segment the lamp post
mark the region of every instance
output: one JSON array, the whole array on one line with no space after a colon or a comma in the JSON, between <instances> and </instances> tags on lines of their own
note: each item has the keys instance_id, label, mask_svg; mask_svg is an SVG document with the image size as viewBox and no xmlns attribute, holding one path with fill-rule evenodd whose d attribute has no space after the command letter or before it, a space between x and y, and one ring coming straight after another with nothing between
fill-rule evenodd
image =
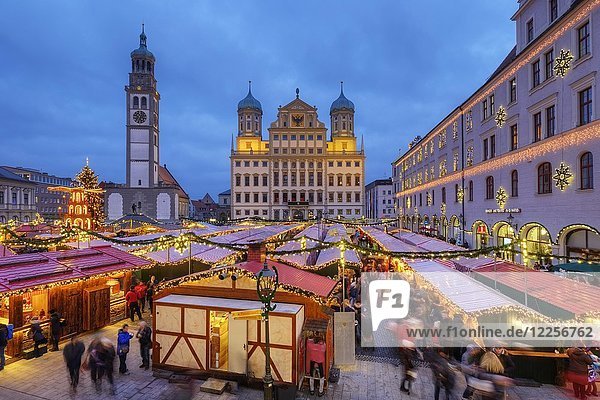
<instances>
[{"instance_id":1,"label":"lamp post","mask_svg":"<svg viewBox=\"0 0 600 400\"><path fill-rule=\"evenodd\" d=\"M270 360L270 347L269 324L269 313L275 309L276 305L271 303L275 295L278 285L278 273L276 268L269 269L266 259L262 270L257 273L257 293L260 300L263 304L262 312L262 316L265 323L265 374L263 379L264 387L264 400L273 400L273 378L271 373Z\"/></svg>"}]
</instances>

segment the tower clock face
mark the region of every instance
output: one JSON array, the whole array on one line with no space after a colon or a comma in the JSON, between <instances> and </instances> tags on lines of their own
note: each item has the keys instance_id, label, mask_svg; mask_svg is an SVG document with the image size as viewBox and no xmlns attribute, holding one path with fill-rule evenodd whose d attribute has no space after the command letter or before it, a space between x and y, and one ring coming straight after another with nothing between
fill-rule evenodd
<instances>
[{"instance_id":1,"label":"tower clock face","mask_svg":"<svg viewBox=\"0 0 600 400\"><path fill-rule=\"evenodd\" d=\"M147 118L146 113L142 111L136 111L133 115L133 119L136 123L141 124L145 122Z\"/></svg>"}]
</instances>

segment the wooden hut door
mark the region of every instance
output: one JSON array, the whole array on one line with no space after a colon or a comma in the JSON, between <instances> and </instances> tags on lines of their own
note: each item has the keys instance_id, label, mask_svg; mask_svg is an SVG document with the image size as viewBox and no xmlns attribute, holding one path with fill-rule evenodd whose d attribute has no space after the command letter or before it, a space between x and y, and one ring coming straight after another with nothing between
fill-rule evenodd
<instances>
[{"instance_id":1,"label":"wooden hut door","mask_svg":"<svg viewBox=\"0 0 600 400\"><path fill-rule=\"evenodd\" d=\"M248 329L246 320L235 319L230 316L229 319L229 329L228 370L231 372L245 375L247 371L248 352L247 349L247 333Z\"/></svg>"},{"instance_id":2,"label":"wooden hut door","mask_svg":"<svg viewBox=\"0 0 600 400\"><path fill-rule=\"evenodd\" d=\"M100 286L102 287L91 288L84 290L83 301L83 308L84 312L83 319L84 330L95 330L107 325L110 323L110 287L106 286Z\"/></svg>"}]
</instances>

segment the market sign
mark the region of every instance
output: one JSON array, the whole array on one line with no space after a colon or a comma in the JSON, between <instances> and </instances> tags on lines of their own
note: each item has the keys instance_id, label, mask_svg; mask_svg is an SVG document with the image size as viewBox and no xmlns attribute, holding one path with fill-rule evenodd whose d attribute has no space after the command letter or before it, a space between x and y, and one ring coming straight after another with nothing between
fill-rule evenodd
<instances>
[{"instance_id":1,"label":"market sign","mask_svg":"<svg viewBox=\"0 0 600 400\"><path fill-rule=\"evenodd\" d=\"M519 213L521 212L521 208L501 208L503 209L498 208L496 209L487 209L486 208L485 213L489 214L506 213Z\"/></svg>"}]
</instances>

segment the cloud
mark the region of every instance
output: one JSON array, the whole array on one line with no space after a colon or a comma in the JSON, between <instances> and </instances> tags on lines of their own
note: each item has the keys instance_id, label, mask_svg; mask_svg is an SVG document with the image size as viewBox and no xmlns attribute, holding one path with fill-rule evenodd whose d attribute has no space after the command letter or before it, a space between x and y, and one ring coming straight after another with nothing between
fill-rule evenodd
<instances>
[{"instance_id":1,"label":"cloud","mask_svg":"<svg viewBox=\"0 0 600 400\"><path fill-rule=\"evenodd\" d=\"M140 23L145 22L149 48L157 57L156 74L161 99L161 163L165 163L194 199L208 192L214 195L229 187L229 153L231 136L236 130L236 104L246 93L248 79L253 81L253 92L263 105L263 133L276 117L277 107L291 101L298 86L303 99L319 108L320 119L329 125L329 106L339 93L339 80L345 80L345 94L356 104L356 131L364 137L367 153L367 180L390 176L390 164L416 135L423 135L482 84L514 44L514 25L509 19L517 5L513 2L432 1L328 1L312 0L296 3L271 0L229 2L157 1L114 1L100 2L37 2L35 6L11 2L4 5L0 21L0 94L0 140L4 149L1 164L28 166L59 175L74 176L88 156L103 180L122 182L125 177L125 92L130 65L129 52L137 47Z\"/></svg>"}]
</instances>

